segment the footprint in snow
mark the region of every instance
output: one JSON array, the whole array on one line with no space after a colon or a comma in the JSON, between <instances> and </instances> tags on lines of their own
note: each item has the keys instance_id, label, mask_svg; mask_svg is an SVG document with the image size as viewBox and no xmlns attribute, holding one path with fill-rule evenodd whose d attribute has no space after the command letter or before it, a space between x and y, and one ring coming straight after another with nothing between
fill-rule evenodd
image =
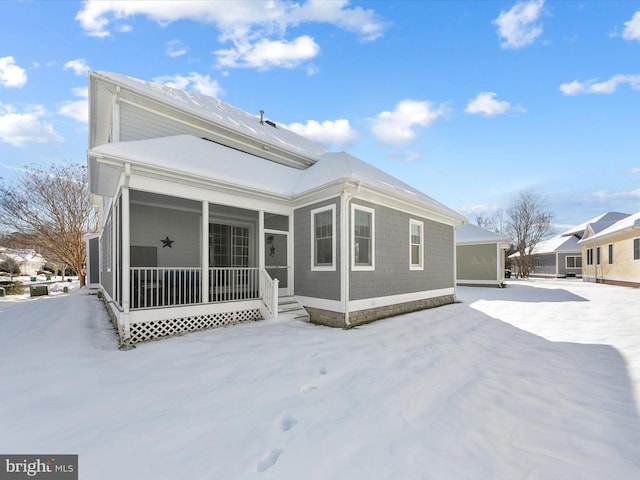
<instances>
[{"instance_id":1,"label":"footprint in snow","mask_svg":"<svg viewBox=\"0 0 640 480\"><path fill-rule=\"evenodd\" d=\"M300 390L300 393L304 394L309 393L317 389L318 387L315 385L304 385L306 386L302 386Z\"/></svg>"},{"instance_id":2,"label":"footprint in snow","mask_svg":"<svg viewBox=\"0 0 640 480\"><path fill-rule=\"evenodd\" d=\"M282 453L284 449L273 449L265 454L258 462L255 469L259 472L263 472L267 470L273 466L277 462L279 457Z\"/></svg>"},{"instance_id":3,"label":"footprint in snow","mask_svg":"<svg viewBox=\"0 0 640 480\"><path fill-rule=\"evenodd\" d=\"M321 375L326 375L328 371L326 367L322 366L320 367L319 368L318 373Z\"/></svg>"},{"instance_id":4,"label":"footprint in snow","mask_svg":"<svg viewBox=\"0 0 640 480\"><path fill-rule=\"evenodd\" d=\"M297 423L297 419L290 414L285 414L278 419L278 425L280 429L282 432L286 432L293 428Z\"/></svg>"}]
</instances>

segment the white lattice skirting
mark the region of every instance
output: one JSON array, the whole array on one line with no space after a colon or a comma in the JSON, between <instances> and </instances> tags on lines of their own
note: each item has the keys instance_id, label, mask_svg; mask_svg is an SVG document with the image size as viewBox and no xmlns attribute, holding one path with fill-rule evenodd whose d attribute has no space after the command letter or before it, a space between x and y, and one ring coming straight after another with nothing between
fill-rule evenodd
<instances>
[{"instance_id":1,"label":"white lattice skirting","mask_svg":"<svg viewBox=\"0 0 640 480\"><path fill-rule=\"evenodd\" d=\"M223 312L200 315L163 320L137 323L130 324L131 343L138 343L183 333L235 324L252 320L259 320L263 318L259 309L250 309L231 312Z\"/></svg>"}]
</instances>

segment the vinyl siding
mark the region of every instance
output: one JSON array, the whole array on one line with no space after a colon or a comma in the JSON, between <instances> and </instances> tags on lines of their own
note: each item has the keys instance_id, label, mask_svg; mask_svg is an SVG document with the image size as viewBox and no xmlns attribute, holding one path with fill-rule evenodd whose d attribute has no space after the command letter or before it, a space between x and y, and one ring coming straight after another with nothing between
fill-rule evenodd
<instances>
[{"instance_id":1,"label":"vinyl siding","mask_svg":"<svg viewBox=\"0 0 640 480\"><path fill-rule=\"evenodd\" d=\"M640 260L633 260L633 239L640 237L640 232L637 231L621 232L619 235L600 240L596 243L591 243L584 245L582 250L583 262L583 278L593 281L597 277L597 281L606 280L611 280L623 282L627 282L640 283ZM587 248L593 248L594 254L594 265L586 265L586 252ZM595 250L597 246L601 246L601 261L600 265L595 265L596 257ZM613 243L613 264L609 266L608 249L608 244Z\"/></svg>"},{"instance_id":2,"label":"vinyl siding","mask_svg":"<svg viewBox=\"0 0 640 480\"><path fill-rule=\"evenodd\" d=\"M453 227L386 207L355 199L352 204L375 209L375 271L350 271L350 300L357 300L454 287L454 273L453 258L454 252ZM423 248L424 270L410 270L409 244L410 218L424 223L424 237Z\"/></svg>"},{"instance_id":3,"label":"vinyl siding","mask_svg":"<svg viewBox=\"0 0 640 480\"><path fill-rule=\"evenodd\" d=\"M294 260L295 295L316 298L339 301L341 293L340 268L341 263L340 240L340 198L329 200L294 210L294 227L295 237ZM336 232L335 271L311 271L311 210L329 205L336 205Z\"/></svg>"},{"instance_id":4,"label":"vinyl siding","mask_svg":"<svg viewBox=\"0 0 640 480\"><path fill-rule=\"evenodd\" d=\"M497 276L498 261L497 254L497 244L480 244L476 245L463 245L457 246L456 252L457 272L457 281L468 280L480 281L484 280L497 282Z\"/></svg>"}]
</instances>

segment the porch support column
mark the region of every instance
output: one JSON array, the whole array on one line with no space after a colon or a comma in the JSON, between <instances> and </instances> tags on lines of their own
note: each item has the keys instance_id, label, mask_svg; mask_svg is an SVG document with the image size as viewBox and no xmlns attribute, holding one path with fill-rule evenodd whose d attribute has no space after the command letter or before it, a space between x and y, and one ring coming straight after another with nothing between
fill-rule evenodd
<instances>
[{"instance_id":1,"label":"porch support column","mask_svg":"<svg viewBox=\"0 0 640 480\"><path fill-rule=\"evenodd\" d=\"M265 245L264 222L264 211L260 209L259 214L258 239L258 264L260 269L265 269Z\"/></svg>"},{"instance_id":2,"label":"porch support column","mask_svg":"<svg viewBox=\"0 0 640 480\"><path fill-rule=\"evenodd\" d=\"M208 201L202 201L202 224L201 231L202 229L201 248L201 268L202 272L201 277L201 295L202 303L209 303L209 275L208 271L209 267L209 205Z\"/></svg>"},{"instance_id":3,"label":"porch support column","mask_svg":"<svg viewBox=\"0 0 640 480\"><path fill-rule=\"evenodd\" d=\"M130 333L130 193L129 189L130 169L130 164L125 164L125 180L122 189L122 230L121 234L122 238L122 302L123 310L124 344L129 345L131 336Z\"/></svg>"}]
</instances>

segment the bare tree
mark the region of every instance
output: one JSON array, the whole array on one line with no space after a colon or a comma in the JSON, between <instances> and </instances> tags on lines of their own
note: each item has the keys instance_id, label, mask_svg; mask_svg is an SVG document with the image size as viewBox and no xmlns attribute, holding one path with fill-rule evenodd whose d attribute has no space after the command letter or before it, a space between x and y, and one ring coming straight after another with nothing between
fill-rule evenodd
<instances>
[{"instance_id":1,"label":"bare tree","mask_svg":"<svg viewBox=\"0 0 640 480\"><path fill-rule=\"evenodd\" d=\"M76 164L64 166L53 166L48 170L35 169L25 172L15 180L13 186L0 185L0 224L6 231L15 232L28 239L38 252L47 258L50 262L68 266L78 274L81 286L85 285L83 271L85 266L86 256L83 235L96 230L96 212L89 202L88 181L86 167Z\"/></svg>"},{"instance_id":2,"label":"bare tree","mask_svg":"<svg viewBox=\"0 0 640 480\"><path fill-rule=\"evenodd\" d=\"M496 209L491 215L485 216L479 215L476 220L476 224L481 227L499 234L505 236L509 236L507 235L508 227L508 223L504 209Z\"/></svg>"},{"instance_id":3,"label":"bare tree","mask_svg":"<svg viewBox=\"0 0 640 480\"><path fill-rule=\"evenodd\" d=\"M552 214L548 211L546 200L529 189L518 193L506 212L506 231L514 244L518 254L516 261L520 277L528 277L530 272L530 255L535 247L551 230L551 224Z\"/></svg>"}]
</instances>

